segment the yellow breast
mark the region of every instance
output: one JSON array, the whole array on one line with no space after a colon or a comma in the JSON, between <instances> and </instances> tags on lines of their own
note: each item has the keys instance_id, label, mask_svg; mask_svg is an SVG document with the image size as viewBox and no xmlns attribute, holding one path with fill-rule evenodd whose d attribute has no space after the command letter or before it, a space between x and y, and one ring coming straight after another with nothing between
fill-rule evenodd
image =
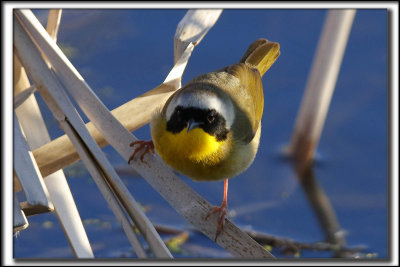
<instances>
[{"instance_id":1,"label":"yellow breast","mask_svg":"<svg viewBox=\"0 0 400 267\"><path fill-rule=\"evenodd\" d=\"M199 128L193 129L187 133L187 129L183 129L180 133L175 134L167 131L166 128L166 121L160 116L156 116L152 118L151 128L152 138L157 152L163 160L165 162L177 171L194 179L199 180L213 180L212 167L218 165L226 156L227 152L227 140L223 141L218 141L215 137L210 135Z\"/></svg>"},{"instance_id":2,"label":"yellow breast","mask_svg":"<svg viewBox=\"0 0 400 267\"><path fill-rule=\"evenodd\" d=\"M215 137L210 135L199 128L195 128L189 132L185 129L178 134L174 134L167 131L165 133L159 140L160 146L166 147L166 150L173 150L174 154L178 154L182 157L186 158L192 161L197 162L210 161L210 157L215 158L214 160L217 160L218 152L220 148L222 143L217 141Z\"/></svg>"},{"instance_id":3,"label":"yellow breast","mask_svg":"<svg viewBox=\"0 0 400 267\"><path fill-rule=\"evenodd\" d=\"M212 165L217 164L222 154L221 147L224 142L217 141L215 137L208 134L202 129L196 128L187 133L187 129L183 129L181 132L176 134L166 131L165 121L160 127L157 127L156 133L152 132L154 144L159 155L168 163L172 161L177 161L182 163L182 160L202 164L208 164Z\"/></svg>"}]
</instances>

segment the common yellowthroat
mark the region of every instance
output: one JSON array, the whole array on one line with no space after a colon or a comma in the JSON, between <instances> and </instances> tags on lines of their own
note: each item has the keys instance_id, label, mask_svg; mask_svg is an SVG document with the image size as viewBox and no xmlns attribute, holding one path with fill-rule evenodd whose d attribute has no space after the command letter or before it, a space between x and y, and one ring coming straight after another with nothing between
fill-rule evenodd
<instances>
[{"instance_id":1,"label":"common yellowthroat","mask_svg":"<svg viewBox=\"0 0 400 267\"><path fill-rule=\"evenodd\" d=\"M151 120L151 129L152 141L134 141L131 146L138 144L128 163L142 150L141 161L148 151L154 152L154 148L163 160L165 162L177 171L197 181L214 181L224 179L224 196L221 206L213 208L206 217L219 211L218 225L215 240L223 228L223 224L227 209L228 178L232 178L246 170L252 164L258 149L261 131L261 121L264 103L262 82L261 78L275 61L280 53L280 47L278 43L269 41L265 39L259 39L250 45L245 54L238 63L197 77L175 92L166 102L163 107L154 113Z\"/></svg>"}]
</instances>

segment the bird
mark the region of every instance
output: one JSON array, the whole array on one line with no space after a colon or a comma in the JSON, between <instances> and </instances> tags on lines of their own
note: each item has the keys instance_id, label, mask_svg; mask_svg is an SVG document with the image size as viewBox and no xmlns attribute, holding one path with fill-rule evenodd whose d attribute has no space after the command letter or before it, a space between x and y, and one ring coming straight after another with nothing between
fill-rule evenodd
<instances>
[{"instance_id":1,"label":"bird","mask_svg":"<svg viewBox=\"0 0 400 267\"><path fill-rule=\"evenodd\" d=\"M215 181L224 180L224 189L223 200L220 206L213 207L207 214L205 220L215 213L219 213L215 238L214 242L223 230L223 228L228 207L227 201L228 187L228 179L233 178L247 169L253 162L259 147L261 131L261 122L264 106L262 79L264 74L276 60L280 54L280 44L261 38L251 44L239 62L196 77L172 94L165 103L153 113L150 123L152 139L148 141L140 140L131 143L130 146L137 146L129 159L128 164L141 151L140 161L144 161L144 155L149 152L158 154L164 162L180 173L196 181Z\"/></svg>"}]
</instances>

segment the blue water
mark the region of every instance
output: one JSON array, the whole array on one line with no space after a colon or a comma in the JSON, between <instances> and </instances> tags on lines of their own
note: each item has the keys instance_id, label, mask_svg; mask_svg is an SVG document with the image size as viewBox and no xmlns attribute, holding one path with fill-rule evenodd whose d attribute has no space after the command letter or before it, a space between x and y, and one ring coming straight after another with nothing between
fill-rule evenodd
<instances>
[{"instance_id":1,"label":"blue water","mask_svg":"<svg viewBox=\"0 0 400 267\"><path fill-rule=\"evenodd\" d=\"M219 20L193 52L183 78L183 84L200 74L237 62L252 41L262 37L279 42L281 46L281 56L263 78L265 102L260 150L252 166L243 174L230 180L228 197L231 219L239 226L303 242L324 241L324 235L290 164L282 154L282 148L289 142L327 10L224 10ZM373 253L374 257L385 258L388 252L387 133L387 10L358 10L355 19L317 152L317 158L314 170L317 181L329 197L341 227L346 232L347 246L365 246L365 253ZM173 37L178 23L187 11L183 10L64 10L58 40L74 65L110 110L119 106L162 83L173 64ZM67 178L96 257L104 258L135 257L126 237L93 181L80 162L66 169ZM146 213L152 222L192 231L189 239L174 256L179 257L230 257L227 253L201 234L193 230L143 179L121 175L132 195L146 208ZM74 256L54 213L29 217L30 226L14 239L14 258L69 258ZM223 182L198 183L184 177L184 181L215 206L222 201ZM63 133L38 96L52 139ZM110 146L103 149L114 166L126 164ZM303 251L299 257L310 258L332 257L330 252ZM149 127L145 126L134 133L138 138L150 139ZM47 10L36 10L35 14L44 22L47 18ZM284 257L278 250L273 250L275 256Z\"/></svg>"}]
</instances>

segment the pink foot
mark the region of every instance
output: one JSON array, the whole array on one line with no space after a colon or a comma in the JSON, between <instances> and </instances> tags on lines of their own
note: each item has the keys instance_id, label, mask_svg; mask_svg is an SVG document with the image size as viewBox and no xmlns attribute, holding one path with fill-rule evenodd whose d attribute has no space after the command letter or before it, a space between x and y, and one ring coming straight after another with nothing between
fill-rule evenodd
<instances>
[{"instance_id":1,"label":"pink foot","mask_svg":"<svg viewBox=\"0 0 400 267\"><path fill-rule=\"evenodd\" d=\"M205 219L207 220L211 215L215 213L219 213L216 235L214 241L216 242L217 239L219 235L222 231L225 223L225 217L228 209L227 204L226 202L223 202L220 207L213 207L207 214Z\"/></svg>"},{"instance_id":2,"label":"pink foot","mask_svg":"<svg viewBox=\"0 0 400 267\"><path fill-rule=\"evenodd\" d=\"M139 141L135 141L130 144L131 147L137 144L139 145L134 151L132 155L130 157L128 161L128 165L132 159L133 160L136 155L139 151L143 150L143 151L140 157L141 162L144 162L144 155L148 153L149 151L153 154L155 153L154 149L154 145L152 141L152 140L147 141L141 140L137 140Z\"/></svg>"}]
</instances>

